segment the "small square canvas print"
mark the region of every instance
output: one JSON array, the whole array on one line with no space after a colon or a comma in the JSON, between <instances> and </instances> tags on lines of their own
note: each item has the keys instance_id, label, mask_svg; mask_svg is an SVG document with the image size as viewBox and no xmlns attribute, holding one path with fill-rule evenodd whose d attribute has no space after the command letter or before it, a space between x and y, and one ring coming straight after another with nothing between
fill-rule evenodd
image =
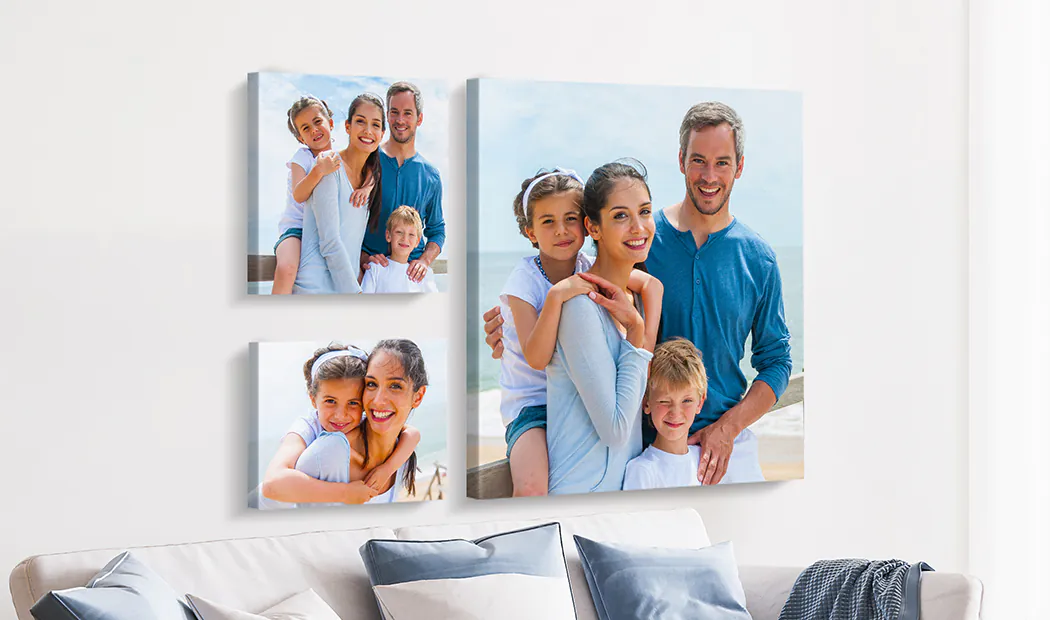
<instances>
[{"instance_id":1,"label":"small square canvas print","mask_svg":"<svg viewBox=\"0 0 1050 620\"><path fill-rule=\"evenodd\" d=\"M480 79L468 81L468 496L476 498L590 493L793 479L803 477L803 402L802 99L800 93L758 90L567 83Z\"/></svg>"},{"instance_id":2,"label":"small square canvas print","mask_svg":"<svg viewBox=\"0 0 1050 620\"><path fill-rule=\"evenodd\" d=\"M248 76L249 114L249 194L247 286L248 294L366 294L436 292L447 290L447 263L444 256L447 216L443 182L449 176L448 89L443 81L391 78L272 73L255 73Z\"/></svg>"},{"instance_id":3,"label":"small square canvas print","mask_svg":"<svg viewBox=\"0 0 1050 620\"><path fill-rule=\"evenodd\" d=\"M363 339L322 342L252 342L254 429L250 432L248 506L263 510L403 502L444 499L447 479L446 463L447 393L446 362L447 343L443 340Z\"/></svg>"}]
</instances>

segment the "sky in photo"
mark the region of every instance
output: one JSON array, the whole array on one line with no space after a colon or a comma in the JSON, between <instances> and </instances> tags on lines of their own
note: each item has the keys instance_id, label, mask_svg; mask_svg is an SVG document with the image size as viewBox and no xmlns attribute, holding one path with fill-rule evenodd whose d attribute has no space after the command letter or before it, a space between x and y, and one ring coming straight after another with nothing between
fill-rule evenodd
<instances>
[{"instance_id":1,"label":"sky in photo","mask_svg":"<svg viewBox=\"0 0 1050 620\"><path fill-rule=\"evenodd\" d=\"M744 174L734 185L730 202L732 213L776 247L802 247L802 96L796 92L706 88L545 82L481 79L479 86L480 227L479 252L530 252L532 246L519 234L512 212L512 202L523 180L541 168L566 167L575 169L585 180L596 166L624 157L634 157L646 166L655 209L681 201L685 195L684 178L678 167L679 127L686 111L695 103L714 99L731 105L745 122Z\"/></svg>"}]
</instances>

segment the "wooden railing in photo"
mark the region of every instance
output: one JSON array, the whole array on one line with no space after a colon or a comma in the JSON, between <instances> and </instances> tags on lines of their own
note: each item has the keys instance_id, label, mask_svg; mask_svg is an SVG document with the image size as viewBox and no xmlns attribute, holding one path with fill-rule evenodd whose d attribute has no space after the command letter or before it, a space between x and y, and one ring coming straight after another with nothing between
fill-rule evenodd
<instances>
[{"instance_id":1,"label":"wooden railing in photo","mask_svg":"<svg viewBox=\"0 0 1050 620\"><path fill-rule=\"evenodd\" d=\"M248 255L247 260L247 276L248 282L268 282L273 281L276 267L276 257L272 255ZM431 268L434 274L447 274L447 263L446 259L436 259L431 266Z\"/></svg>"},{"instance_id":2,"label":"wooden railing in photo","mask_svg":"<svg viewBox=\"0 0 1050 620\"><path fill-rule=\"evenodd\" d=\"M504 459L468 469L467 474L467 496L472 498L489 499L512 497L512 484L508 459ZM787 388L771 411L783 408L803 401L804 383L804 372L791 377Z\"/></svg>"},{"instance_id":3,"label":"wooden railing in photo","mask_svg":"<svg viewBox=\"0 0 1050 620\"><path fill-rule=\"evenodd\" d=\"M441 500L445 498L443 482L447 474L447 469L443 466L435 463L435 470L430 480L423 498L425 500Z\"/></svg>"}]
</instances>

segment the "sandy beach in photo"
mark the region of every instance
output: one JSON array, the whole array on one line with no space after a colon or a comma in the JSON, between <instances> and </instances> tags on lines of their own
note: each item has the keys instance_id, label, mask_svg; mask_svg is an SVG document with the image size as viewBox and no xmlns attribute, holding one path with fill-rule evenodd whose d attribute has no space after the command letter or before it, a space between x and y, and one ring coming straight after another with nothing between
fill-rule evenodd
<instances>
[{"instance_id":1,"label":"sandy beach in photo","mask_svg":"<svg viewBox=\"0 0 1050 620\"><path fill-rule=\"evenodd\" d=\"M759 439L760 466L767 481L802 479L804 471L804 404L799 402L770 412L750 427ZM504 429L499 412L500 390L488 390L478 394L478 434L468 434L467 469L506 459L506 444L504 438Z\"/></svg>"},{"instance_id":2,"label":"sandy beach in photo","mask_svg":"<svg viewBox=\"0 0 1050 620\"><path fill-rule=\"evenodd\" d=\"M415 502L445 499L447 495L447 467L433 463L428 468L421 465L422 471L417 471L415 483L415 495L409 494L407 489L402 486L398 490L397 502Z\"/></svg>"}]
</instances>

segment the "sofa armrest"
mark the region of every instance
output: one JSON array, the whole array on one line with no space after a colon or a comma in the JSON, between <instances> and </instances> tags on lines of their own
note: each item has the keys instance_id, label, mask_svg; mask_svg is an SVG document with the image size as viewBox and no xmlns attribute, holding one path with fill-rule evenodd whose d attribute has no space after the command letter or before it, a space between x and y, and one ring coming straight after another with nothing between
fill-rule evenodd
<instances>
[{"instance_id":1,"label":"sofa armrest","mask_svg":"<svg viewBox=\"0 0 1050 620\"><path fill-rule=\"evenodd\" d=\"M957 573L937 572L922 573L920 599L920 620L979 620L983 593L983 587L980 581L973 577ZM803 569L795 567L740 566L739 573L744 588L748 609L754 620L777 620L795 581Z\"/></svg>"},{"instance_id":2,"label":"sofa armrest","mask_svg":"<svg viewBox=\"0 0 1050 620\"><path fill-rule=\"evenodd\" d=\"M983 584L976 578L958 573L938 572L924 572L921 579L920 620L979 620L983 595Z\"/></svg>"},{"instance_id":3,"label":"sofa armrest","mask_svg":"<svg viewBox=\"0 0 1050 620\"><path fill-rule=\"evenodd\" d=\"M748 610L754 620L777 620L795 581L803 569L794 567L739 566L740 577L745 593L746 601Z\"/></svg>"}]
</instances>

